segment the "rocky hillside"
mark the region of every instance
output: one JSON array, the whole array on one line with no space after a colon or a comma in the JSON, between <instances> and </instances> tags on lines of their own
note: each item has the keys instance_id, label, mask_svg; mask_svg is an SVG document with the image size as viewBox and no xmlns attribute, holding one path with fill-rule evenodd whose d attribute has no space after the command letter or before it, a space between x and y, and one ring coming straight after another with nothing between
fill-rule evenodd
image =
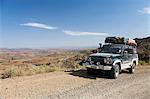
<instances>
[{"instance_id":1,"label":"rocky hillside","mask_svg":"<svg viewBox=\"0 0 150 99\"><path fill-rule=\"evenodd\" d=\"M135 38L135 40L137 43L137 48L140 60L145 60L143 61L149 62L150 52L150 37L145 37L147 38Z\"/></svg>"}]
</instances>

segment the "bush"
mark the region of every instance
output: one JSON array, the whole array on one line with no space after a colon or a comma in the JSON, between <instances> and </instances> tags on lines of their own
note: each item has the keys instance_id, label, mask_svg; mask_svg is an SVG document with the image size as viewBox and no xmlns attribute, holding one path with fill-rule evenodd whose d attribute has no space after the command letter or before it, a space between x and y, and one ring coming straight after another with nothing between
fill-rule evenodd
<instances>
[{"instance_id":1,"label":"bush","mask_svg":"<svg viewBox=\"0 0 150 99\"><path fill-rule=\"evenodd\" d=\"M140 65L144 65L145 63L145 61L141 61L140 59L139 64Z\"/></svg>"},{"instance_id":2,"label":"bush","mask_svg":"<svg viewBox=\"0 0 150 99\"><path fill-rule=\"evenodd\" d=\"M36 74L49 72L53 72L57 70L55 67L47 66L41 66L37 67L33 66L32 67L30 66L27 66L23 67L14 67L6 69L2 75L2 77L3 79L17 76L21 76L32 75Z\"/></svg>"},{"instance_id":3,"label":"bush","mask_svg":"<svg viewBox=\"0 0 150 99\"><path fill-rule=\"evenodd\" d=\"M139 65L150 65L150 62L149 61L139 60Z\"/></svg>"},{"instance_id":4,"label":"bush","mask_svg":"<svg viewBox=\"0 0 150 99\"><path fill-rule=\"evenodd\" d=\"M2 75L2 78L7 78L17 76L21 76L22 73L18 68L14 67L16 68L12 68L6 69Z\"/></svg>"}]
</instances>

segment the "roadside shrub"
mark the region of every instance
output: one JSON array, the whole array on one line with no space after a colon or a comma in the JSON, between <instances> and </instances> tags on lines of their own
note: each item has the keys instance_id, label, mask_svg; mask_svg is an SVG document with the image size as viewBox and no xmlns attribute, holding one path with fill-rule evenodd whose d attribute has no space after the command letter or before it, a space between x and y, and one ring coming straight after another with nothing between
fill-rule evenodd
<instances>
[{"instance_id":1,"label":"roadside shrub","mask_svg":"<svg viewBox=\"0 0 150 99\"><path fill-rule=\"evenodd\" d=\"M23 67L13 67L6 69L2 75L1 79L2 77L2 79L18 76L25 76L37 74L42 73L53 72L57 70L55 67L47 66L37 66L39 67L34 66L30 67L32 66L27 66Z\"/></svg>"},{"instance_id":2,"label":"roadside shrub","mask_svg":"<svg viewBox=\"0 0 150 99\"><path fill-rule=\"evenodd\" d=\"M141 61L140 59L139 64L140 65L144 65L145 63L145 61Z\"/></svg>"},{"instance_id":3,"label":"roadside shrub","mask_svg":"<svg viewBox=\"0 0 150 99\"><path fill-rule=\"evenodd\" d=\"M148 61L139 60L139 65L142 65L140 66L145 65L150 65L150 62Z\"/></svg>"},{"instance_id":4,"label":"roadside shrub","mask_svg":"<svg viewBox=\"0 0 150 99\"><path fill-rule=\"evenodd\" d=\"M20 70L18 69L20 68L13 67L15 68L10 68L6 69L2 75L2 78L7 78L17 76L21 76L22 75L22 71Z\"/></svg>"}]
</instances>

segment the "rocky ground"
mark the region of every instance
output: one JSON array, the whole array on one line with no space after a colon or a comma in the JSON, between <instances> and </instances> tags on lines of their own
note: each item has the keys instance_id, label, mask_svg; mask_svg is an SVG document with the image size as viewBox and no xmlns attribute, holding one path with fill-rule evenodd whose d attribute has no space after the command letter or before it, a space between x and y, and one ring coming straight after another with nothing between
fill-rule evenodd
<instances>
[{"instance_id":1,"label":"rocky ground","mask_svg":"<svg viewBox=\"0 0 150 99\"><path fill-rule=\"evenodd\" d=\"M105 74L88 75L85 70L81 70L70 72L57 72L41 74L31 76L17 77L5 79L0 79L0 99L149 99L150 95L150 66L142 66L144 67L137 68L137 70L135 74L129 74L128 72L124 71L124 72L120 74L118 79L109 79L108 75L107 74L103 75Z\"/></svg>"}]
</instances>

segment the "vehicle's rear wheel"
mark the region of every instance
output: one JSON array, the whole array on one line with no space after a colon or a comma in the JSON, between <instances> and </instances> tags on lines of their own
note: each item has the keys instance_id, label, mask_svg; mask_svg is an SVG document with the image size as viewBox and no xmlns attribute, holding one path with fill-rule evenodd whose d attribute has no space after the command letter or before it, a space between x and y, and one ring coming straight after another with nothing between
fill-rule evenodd
<instances>
[{"instance_id":1,"label":"vehicle's rear wheel","mask_svg":"<svg viewBox=\"0 0 150 99\"><path fill-rule=\"evenodd\" d=\"M111 78L115 79L119 76L120 70L120 69L118 64L115 64L115 66L113 66L110 74Z\"/></svg>"},{"instance_id":2,"label":"vehicle's rear wheel","mask_svg":"<svg viewBox=\"0 0 150 99\"><path fill-rule=\"evenodd\" d=\"M129 73L133 74L135 71L136 64L134 62L129 70Z\"/></svg>"},{"instance_id":3,"label":"vehicle's rear wheel","mask_svg":"<svg viewBox=\"0 0 150 99\"><path fill-rule=\"evenodd\" d=\"M90 68L87 68L87 73L90 74L94 74L94 70Z\"/></svg>"}]
</instances>

